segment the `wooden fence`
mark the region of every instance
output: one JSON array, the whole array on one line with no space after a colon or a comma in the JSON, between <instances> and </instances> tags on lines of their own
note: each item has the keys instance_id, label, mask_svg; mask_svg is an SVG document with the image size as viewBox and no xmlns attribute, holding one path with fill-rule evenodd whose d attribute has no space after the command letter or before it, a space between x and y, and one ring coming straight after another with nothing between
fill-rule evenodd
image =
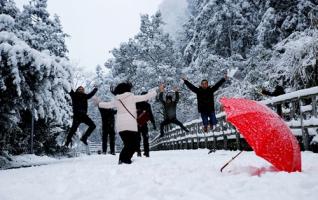
<instances>
[{"instance_id":1,"label":"wooden fence","mask_svg":"<svg viewBox=\"0 0 318 200\"><path fill-rule=\"evenodd\" d=\"M195 149L200 148L234 150L238 149L251 150L251 149L244 139L232 125L226 121L225 114L224 112L217 114L218 124L214 129L206 133L202 129L202 124L201 120L196 120L186 124L186 126L190 131L187 133L178 128L175 128L166 132L164 137L160 138L155 138L150 144L151 150L165 150L188 149ZM318 119L317 113L318 87L314 87L308 89L300 90L260 102L274 109L280 103L283 107L283 118L287 124L292 130L294 134L299 141L302 150L311 150L317 152L318 150L318 145L312 141L313 137L317 137Z\"/></svg>"}]
</instances>

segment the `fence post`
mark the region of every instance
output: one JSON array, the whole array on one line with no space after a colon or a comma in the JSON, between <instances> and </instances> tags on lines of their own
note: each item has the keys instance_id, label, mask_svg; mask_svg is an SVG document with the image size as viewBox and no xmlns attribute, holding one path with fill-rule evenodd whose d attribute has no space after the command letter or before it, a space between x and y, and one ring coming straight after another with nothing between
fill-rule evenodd
<instances>
[{"instance_id":1,"label":"fence post","mask_svg":"<svg viewBox=\"0 0 318 200\"><path fill-rule=\"evenodd\" d=\"M224 133L223 138L224 136L224 150L227 150L227 137Z\"/></svg>"},{"instance_id":2,"label":"fence post","mask_svg":"<svg viewBox=\"0 0 318 200\"><path fill-rule=\"evenodd\" d=\"M236 132L235 135L236 133L236 144L237 150L241 150L240 143L240 134Z\"/></svg>"},{"instance_id":3,"label":"fence post","mask_svg":"<svg viewBox=\"0 0 318 200\"><path fill-rule=\"evenodd\" d=\"M313 96L312 97L312 114L316 119L317 117L317 96L315 95Z\"/></svg>"},{"instance_id":4,"label":"fence post","mask_svg":"<svg viewBox=\"0 0 318 200\"><path fill-rule=\"evenodd\" d=\"M34 152L34 122L35 116L33 115L35 115L33 103L32 102L32 107L31 116L32 114L31 121L31 126L30 141L30 154L33 154Z\"/></svg>"},{"instance_id":5,"label":"fence post","mask_svg":"<svg viewBox=\"0 0 318 200\"><path fill-rule=\"evenodd\" d=\"M309 150L309 142L308 133L305 129L304 124L303 120L304 122L302 110L301 100L300 97L298 101L299 103L299 114L301 126L302 136L304 148L304 150L307 150L305 151Z\"/></svg>"}]
</instances>

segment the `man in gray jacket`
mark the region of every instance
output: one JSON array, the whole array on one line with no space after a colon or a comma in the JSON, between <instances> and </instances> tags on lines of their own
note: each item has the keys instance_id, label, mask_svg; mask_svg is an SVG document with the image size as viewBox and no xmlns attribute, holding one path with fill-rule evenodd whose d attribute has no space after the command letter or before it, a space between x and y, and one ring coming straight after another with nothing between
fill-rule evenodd
<instances>
[{"instance_id":1,"label":"man in gray jacket","mask_svg":"<svg viewBox=\"0 0 318 200\"><path fill-rule=\"evenodd\" d=\"M173 99L171 95L166 95L166 99L165 101L163 97L164 89L164 85L160 85L160 90L159 99L162 104L163 104L164 110L164 120L160 125L160 137L163 137L164 135L164 126L169 124L172 123L173 123L181 127L184 131L189 132L189 130L177 119L176 114L176 110L177 104L179 100L179 93L177 88L174 88L175 94L175 98L174 102Z\"/></svg>"}]
</instances>

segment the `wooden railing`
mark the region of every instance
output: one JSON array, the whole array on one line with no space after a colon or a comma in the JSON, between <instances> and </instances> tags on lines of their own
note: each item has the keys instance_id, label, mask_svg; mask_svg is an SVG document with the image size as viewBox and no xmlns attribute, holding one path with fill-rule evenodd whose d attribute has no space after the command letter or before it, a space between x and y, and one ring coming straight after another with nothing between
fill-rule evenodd
<instances>
[{"instance_id":1,"label":"wooden railing","mask_svg":"<svg viewBox=\"0 0 318 200\"><path fill-rule=\"evenodd\" d=\"M156 138L150 142L150 146L151 150L164 150L187 149L207 148L212 149L242 149L246 150L251 149L244 139L231 124L226 121L225 114L224 112L217 114L218 124L214 129L206 133L203 132L201 120L196 120L185 124L190 131L187 133L178 128L173 129L165 133L165 136L161 138ZM312 137L317 136L318 120L317 111L318 87L315 87L307 89L301 90L276 97L260 102L274 109L275 109L277 104L281 104L283 107L283 118L291 129L299 141L302 150L314 150L314 152L318 145L311 143Z\"/></svg>"}]
</instances>

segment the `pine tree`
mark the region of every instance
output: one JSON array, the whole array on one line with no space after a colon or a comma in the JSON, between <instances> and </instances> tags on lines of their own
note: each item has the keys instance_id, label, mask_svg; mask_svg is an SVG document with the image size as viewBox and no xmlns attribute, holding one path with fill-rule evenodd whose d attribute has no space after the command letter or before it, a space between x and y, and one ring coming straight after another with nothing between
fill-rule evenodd
<instances>
[{"instance_id":1,"label":"pine tree","mask_svg":"<svg viewBox=\"0 0 318 200\"><path fill-rule=\"evenodd\" d=\"M47 50L52 54L56 56L62 57L66 57L68 51L65 42L65 38L69 36L63 32L61 24L59 17L55 15L53 19L50 18L50 14L47 10L47 0L31 0L29 4L24 6L24 8L18 20L18 24L20 31L19 37L28 43L32 47L40 51Z\"/></svg>"},{"instance_id":2,"label":"pine tree","mask_svg":"<svg viewBox=\"0 0 318 200\"><path fill-rule=\"evenodd\" d=\"M21 13L17 10L7 9L6 13L12 13L13 17L6 15L0 15L0 24L1 29L0 36L0 69L0 94L1 112L0 117L1 121L0 126L2 133L0 138L1 144L1 149L6 149L15 154L28 152L30 131L31 117L33 113L36 121L35 125L36 129L35 136L35 152L39 154L44 152L49 153L53 153L57 148L57 143L56 139L57 135L65 131L65 125L69 120L70 107L67 93L70 89L71 71L71 66L67 59L61 57L50 52L49 45L35 46L40 42L35 40L40 38L32 29L21 29ZM13 1L0 1L6 3L2 8L15 8ZM28 37L27 42L23 41L25 35L31 35L31 32L35 37ZM46 13L42 8L40 5L38 13ZM46 4L46 1L41 2ZM33 44L33 46L28 45Z\"/></svg>"}]
</instances>

